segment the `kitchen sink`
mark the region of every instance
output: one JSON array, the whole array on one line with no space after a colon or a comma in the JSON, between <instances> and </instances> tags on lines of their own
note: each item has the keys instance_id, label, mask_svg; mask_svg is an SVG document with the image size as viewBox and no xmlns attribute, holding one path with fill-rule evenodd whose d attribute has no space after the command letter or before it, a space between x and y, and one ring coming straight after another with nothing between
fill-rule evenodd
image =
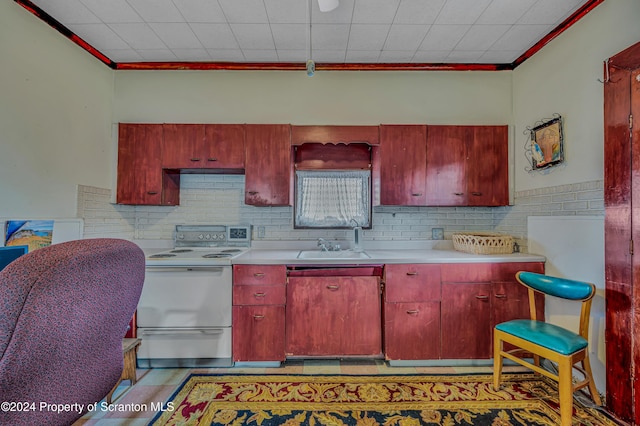
<instances>
[{"instance_id":1,"label":"kitchen sink","mask_svg":"<svg viewBox=\"0 0 640 426\"><path fill-rule=\"evenodd\" d=\"M345 250L346 251L331 251L309 250L301 250L297 257L300 259L368 259L371 257L364 252L357 252Z\"/></svg>"}]
</instances>

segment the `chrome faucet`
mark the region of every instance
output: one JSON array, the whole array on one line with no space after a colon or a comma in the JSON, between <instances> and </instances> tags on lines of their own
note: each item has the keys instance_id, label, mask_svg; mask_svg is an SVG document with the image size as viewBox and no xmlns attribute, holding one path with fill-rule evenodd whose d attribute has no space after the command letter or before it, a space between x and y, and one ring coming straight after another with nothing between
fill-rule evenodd
<instances>
[{"instance_id":1,"label":"chrome faucet","mask_svg":"<svg viewBox=\"0 0 640 426\"><path fill-rule=\"evenodd\" d=\"M362 228L356 220L352 218L350 222L351 223L355 223L356 227L353 227L354 233L354 243L353 250L357 252L361 252L362 251L361 238Z\"/></svg>"},{"instance_id":2,"label":"chrome faucet","mask_svg":"<svg viewBox=\"0 0 640 426\"><path fill-rule=\"evenodd\" d=\"M317 242L317 247L318 245L321 249L321 251L329 251L333 249L331 242L329 242L322 238L319 238Z\"/></svg>"}]
</instances>

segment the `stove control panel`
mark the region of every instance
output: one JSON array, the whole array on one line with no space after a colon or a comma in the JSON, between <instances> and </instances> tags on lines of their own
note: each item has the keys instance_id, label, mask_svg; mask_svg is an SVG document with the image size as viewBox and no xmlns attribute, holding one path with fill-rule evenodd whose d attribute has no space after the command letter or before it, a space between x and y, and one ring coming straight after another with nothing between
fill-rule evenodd
<instances>
[{"instance_id":1,"label":"stove control panel","mask_svg":"<svg viewBox=\"0 0 640 426\"><path fill-rule=\"evenodd\" d=\"M251 238L251 225L236 225L232 226L220 225L176 225L175 246L202 246L206 247L225 246L241 246L246 247L250 246Z\"/></svg>"}]
</instances>

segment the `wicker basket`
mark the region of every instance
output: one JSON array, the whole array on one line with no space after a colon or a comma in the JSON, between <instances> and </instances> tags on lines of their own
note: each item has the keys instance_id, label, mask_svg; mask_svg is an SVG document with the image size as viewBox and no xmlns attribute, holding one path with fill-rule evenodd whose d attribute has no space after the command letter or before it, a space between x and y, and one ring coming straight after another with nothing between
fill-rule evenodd
<instances>
[{"instance_id":1,"label":"wicker basket","mask_svg":"<svg viewBox=\"0 0 640 426\"><path fill-rule=\"evenodd\" d=\"M513 237L506 235L484 232L460 232L452 235L454 249L458 251L474 254L509 254L513 252Z\"/></svg>"}]
</instances>

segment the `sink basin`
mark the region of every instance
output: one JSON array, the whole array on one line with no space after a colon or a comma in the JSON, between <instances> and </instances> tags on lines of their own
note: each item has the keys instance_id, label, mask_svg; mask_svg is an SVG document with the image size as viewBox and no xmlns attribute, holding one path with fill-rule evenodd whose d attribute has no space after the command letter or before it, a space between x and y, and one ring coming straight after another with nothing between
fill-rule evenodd
<instances>
[{"instance_id":1,"label":"sink basin","mask_svg":"<svg viewBox=\"0 0 640 426\"><path fill-rule=\"evenodd\" d=\"M301 250L297 257L300 259L368 259L371 257L364 252L344 251L331 251L309 250Z\"/></svg>"}]
</instances>

